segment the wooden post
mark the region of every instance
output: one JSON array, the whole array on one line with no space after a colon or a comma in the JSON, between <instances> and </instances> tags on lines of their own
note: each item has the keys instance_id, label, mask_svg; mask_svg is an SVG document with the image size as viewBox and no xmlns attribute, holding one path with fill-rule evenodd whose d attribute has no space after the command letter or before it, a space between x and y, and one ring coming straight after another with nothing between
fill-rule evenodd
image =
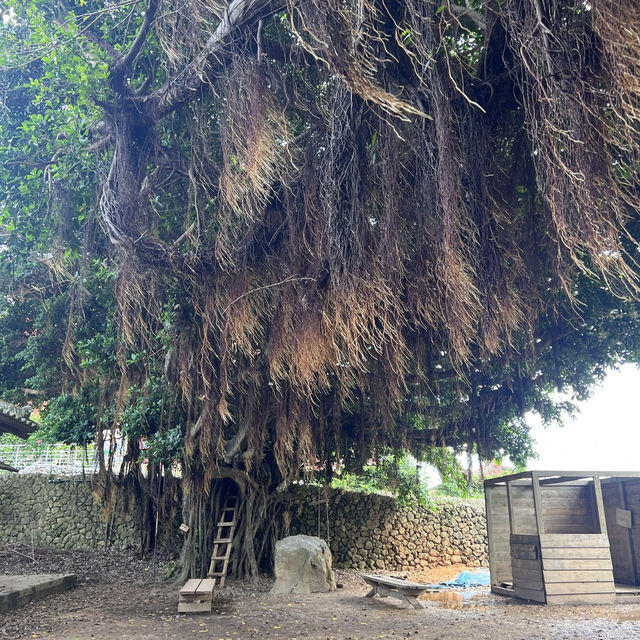
<instances>
[{"instance_id":1,"label":"wooden post","mask_svg":"<svg viewBox=\"0 0 640 640\"><path fill-rule=\"evenodd\" d=\"M532 472L531 478L535 512L537 531L539 536L544 534L545 531L542 502L539 480L539 476L537 472Z\"/></svg>"},{"instance_id":2,"label":"wooden post","mask_svg":"<svg viewBox=\"0 0 640 640\"><path fill-rule=\"evenodd\" d=\"M507 496L507 501L509 520L509 527L510 535L515 533L513 523L512 506L511 497L510 482L506 482Z\"/></svg>"},{"instance_id":3,"label":"wooden post","mask_svg":"<svg viewBox=\"0 0 640 640\"><path fill-rule=\"evenodd\" d=\"M600 478L598 474L594 474L593 478L594 484L594 491L596 502L596 508L599 526L599 534L607 534L605 513L604 510L602 492Z\"/></svg>"},{"instance_id":4,"label":"wooden post","mask_svg":"<svg viewBox=\"0 0 640 640\"><path fill-rule=\"evenodd\" d=\"M633 584L636 585L640 584L640 577L638 574L638 569L633 540L633 532L632 528L628 528L629 553L633 575ZM622 480L618 483L621 509L627 509L627 504L625 488Z\"/></svg>"},{"instance_id":5,"label":"wooden post","mask_svg":"<svg viewBox=\"0 0 640 640\"><path fill-rule=\"evenodd\" d=\"M493 587L498 584L498 579L496 573L496 566L497 562L496 557L496 547L494 527L494 521L492 509L492 499L494 491L494 486L484 486L486 522L488 545L489 566L491 587ZM508 502L508 493L507 495L507 504Z\"/></svg>"}]
</instances>

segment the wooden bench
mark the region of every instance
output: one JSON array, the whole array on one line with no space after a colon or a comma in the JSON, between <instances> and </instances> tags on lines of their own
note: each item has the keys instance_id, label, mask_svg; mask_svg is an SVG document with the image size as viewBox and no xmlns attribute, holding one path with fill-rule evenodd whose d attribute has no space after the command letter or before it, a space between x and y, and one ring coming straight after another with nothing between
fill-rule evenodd
<instances>
[{"instance_id":1,"label":"wooden bench","mask_svg":"<svg viewBox=\"0 0 640 640\"><path fill-rule=\"evenodd\" d=\"M371 591L365 597L372 597L377 594L383 597L393 597L407 602L413 607L417 609L422 608L422 604L416 599L423 593L430 590L430 585L424 584L420 584L389 577L377 575L361 575L366 583L372 587Z\"/></svg>"},{"instance_id":2,"label":"wooden bench","mask_svg":"<svg viewBox=\"0 0 640 640\"><path fill-rule=\"evenodd\" d=\"M202 612L207 613L211 612L212 595L216 581L215 579L189 579L179 591L178 613L198 613Z\"/></svg>"}]
</instances>

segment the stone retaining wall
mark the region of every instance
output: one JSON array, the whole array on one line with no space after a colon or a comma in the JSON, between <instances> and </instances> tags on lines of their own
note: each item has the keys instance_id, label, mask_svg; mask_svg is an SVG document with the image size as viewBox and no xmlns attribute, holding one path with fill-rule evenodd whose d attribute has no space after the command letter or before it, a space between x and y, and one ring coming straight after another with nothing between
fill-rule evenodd
<instances>
[{"instance_id":1,"label":"stone retaining wall","mask_svg":"<svg viewBox=\"0 0 640 640\"><path fill-rule=\"evenodd\" d=\"M103 548L108 534L108 543L120 548L139 546L139 532L135 518L125 512L117 502L113 518L105 520L102 507L93 495L91 482L79 477L56 478L44 475L1 474L0 479L0 543L23 542L60 548Z\"/></svg>"},{"instance_id":2,"label":"stone retaining wall","mask_svg":"<svg viewBox=\"0 0 640 640\"><path fill-rule=\"evenodd\" d=\"M336 491L328 492L328 504L320 502L325 495L299 488L298 493L307 493L306 499L298 507L292 506L292 532L319 536L328 540L336 567L370 569L411 570L462 563L472 566L488 565L485 511L483 500L441 500L428 507L399 508L394 498L378 495Z\"/></svg>"},{"instance_id":3,"label":"stone retaining wall","mask_svg":"<svg viewBox=\"0 0 640 640\"><path fill-rule=\"evenodd\" d=\"M328 492L328 503L323 502L325 494L312 487L295 487L290 492L289 509L291 532L318 535L329 543L336 566L346 568L404 570L454 564L460 562L474 566L487 564L486 528L483 500L445 500L434 503L433 507L401 508L392 497L335 490ZM106 522L102 507L93 495L91 482L78 478L55 478L43 475L1 474L0 479L0 543L23 542L62 548L102 548L108 535L108 544L121 548L139 546L140 537L135 515L124 510L116 499L115 515ZM179 548L181 538L174 539L176 532L163 532L160 543L164 547L171 538L173 551Z\"/></svg>"}]
</instances>

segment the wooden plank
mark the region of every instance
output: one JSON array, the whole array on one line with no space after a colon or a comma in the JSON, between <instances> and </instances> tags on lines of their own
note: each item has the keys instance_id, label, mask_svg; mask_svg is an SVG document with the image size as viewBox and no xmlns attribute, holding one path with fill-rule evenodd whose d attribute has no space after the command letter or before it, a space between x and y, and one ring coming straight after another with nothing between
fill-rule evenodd
<instances>
[{"instance_id":1,"label":"wooden plank","mask_svg":"<svg viewBox=\"0 0 640 640\"><path fill-rule=\"evenodd\" d=\"M539 591L543 592L545 587L543 580L534 581L536 580L521 580L514 576L514 590L530 590Z\"/></svg>"},{"instance_id":2,"label":"wooden plank","mask_svg":"<svg viewBox=\"0 0 640 640\"><path fill-rule=\"evenodd\" d=\"M531 485L530 483L522 484L515 484L511 481L510 485L510 489L512 496L512 506L520 504L525 505L533 504L533 497Z\"/></svg>"},{"instance_id":3,"label":"wooden plank","mask_svg":"<svg viewBox=\"0 0 640 640\"><path fill-rule=\"evenodd\" d=\"M621 594L615 593L615 604L640 604L640 594Z\"/></svg>"},{"instance_id":4,"label":"wooden plank","mask_svg":"<svg viewBox=\"0 0 640 640\"><path fill-rule=\"evenodd\" d=\"M488 548L490 575L490 580L492 584L497 579L499 562L497 555L497 540L498 534L496 526L501 514L496 507L496 499L493 498L495 493L497 499L497 493L495 489L491 487L485 487L485 504Z\"/></svg>"},{"instance_id":5,"label":"wooden plank","mask_svg":"<svg viewBox=\"0 0 640 640\"><path fill-rule=\"evenodd\" d=\"M519 532L535 534L536 528L535 519L532 515L529 519L523 519L516 517L514 519L514 530Z\"/></svg>"},{"instance_id":6,"label":"wooden plank","mask_svg":"<svg viewBox=\"0 0 640 640\"><path fill-rule=\"evenodd\" d=\"M616 581L615 584L616 593L627 593L636 594L636 595L640 594L640 586L630 584L620 583Z\"/></svg>"},{"instance_id":7,"label":"wooden plank","mask_svg":"<svg viewBox=\"0 0 640 640\"><path fill-rule=\"evenodd\" d=\"M494 593L501 595L509 596L513 596L514 594L513 588L508 588L500 586L501 585L492 584L491 587L491 591Z\"/></svg>"},{"instance_id":8,"label":"wooden plank","mask_svg":"<svg viewBox=\"0 0 640 640\"><path fill-rule=\"evenodd\" d=\"M626 509L616 508L615 513L615 524L623 528L632 529L632 511Z\"/></svg>"},{"instance_id":9,"label":"wooden plank","mask_svg":"<svg viewBox=\"0 0 640 640\"><path fill-rule=\"evenodd\" d=\"M542 582L542 570L538 569L537 571L530 571L517 569L513 573L513 582L520 584L523 582Z\"/></svg>"},{"instance_id":10,"label":"wooden plank","mask_svg":"<svg viewBox=\"0 0 640 640\"><path fill-rule=\"evenodd\" d=\"M601 485L599 476L595 474L593 485L596 503L597 523L601 534L606 534L606 520L605 516Z\"/></svg>"},{"instance_id":11,"label":"wooden plank","mask_svg":"<svg viewBox=\"0 0 640 640\"><path fill-rule=\"evenodd\" d=\"M484 480L484 486L491 486L496 484L500 484L504 483L508 480L510 481L522 478L529 478L531 474L530 470L529 471L521 472L507 476L492 478Z\"/></svg>"},{"instance_id":12,"label":"wooden plank","mask_svg":"<svg viewBox=\"0 0 640 640\"><path fill-rule=\"evenodd\" d=\"M568 582L546 583L545 587L548 595L569 594L604 593L615 593L614 583L612 582Z\"/></svg>"},{"instance_id":13,"label":"wooden plank","mask_svg":"<svg viewBox=\"0 0 640 640\"><path fill-rule=\"evenodd\" d=\"M509 528L512 533L514 529L513 515L512 512L512 499L511 488L510 483L506 483L507 502L508 506Z\"/></svg>"},{"instance_id":14,"label":"wooden plank","mask_svg":"<svg viewBox=\"0 0 640 640\"><path fill-rule=\"evenodd\" d=\"M574 505L583 506L588 504L588 495L589 485L575 486L565 486L560 487L541 487L541 494L543 505L550 507L557 507L563 504L571 508Z\"/></svg>"},{"instance_id":15,"label":"wooden plank","mask_svg":"<svg viewBox=\"0 0 640 640\"><path fill-rule=\"evenodd\" d=\"M515 504L512 509L514 514L518 515L518 517L522 518L535 517L535 506L521 505Z\"/></svg>"},{"instance_id":16,"label":"wooden plank","mask_svg":"<svg viewBox=\"0 0 640 640\"><path fill-rule=\"evenodd\" d=\"M211 601L207 602L179 602L178 607L178 613L211 613Z\"/></svg>"},{"instance_id":17,"label":"wooden plank","mask_svg":"<svg viewBox=\"0 0 640 640\"><path fill-rule=\"evenodd\" d=\"M619 471L597 470L565 471L566 470L546 470L537 472L541 478L550 478L555 476L560 479L565 478L570 478L577 479L582 478L589 479L598 474L602 477L607 479L618 478L640 478L640 472L636 471L623 472ZM524 475L531 472L523 472L518 475ZM509 479L511 476L505 476L501 479Z\"/></svg>"},{"instance_id":18,"label":"wooden plank","mask_svg":"<svg viewBox=\"0 0 640 640\"><path fill-rule=\"evenodd\" d=\"M539 537L535 534L511 534L510 539L511 544L532 544L538 543Z\"/></svg>"},{"instance_id":19,"label":"wooden plank","mask_svg":"<svg viewBox=\"0 0 640 640\"><path fill-rule=\"evenodd\" d=\"M549 489L554 488L561 489L568 486L571 487L579 487L584 486L585 482L589 482L591 480L587 478L581 479L572 477L573 478L541 478L540 481L541 488Z\"/></svg>"},{"instance_id":20,"label":"wooden plank","mask_svg":"<svg viewBox=\"0 0 640 640\"><path fill-rule=\"evenodd\" d=\"M545 518L545 531L550 534L592 534L596 533L592 522L580 522L579 520L569 524L564 520L549 521L549 520Z\"/></svg>"},{"instance_id":21,"label":"wooden plank","mask_svg":"<svg viewBox=\"0 0 640 640\"><path fill-rule=\"evenodd\" d=\"M560 582L613 582L612 570L545 570L543 573L545 584Z\"/></svg>"},{"instance_id":22,"label":"wooden plank","mask_svg":"<svg viewBox=\"0 0 640 640\"><path fill-rule=\"evenodd\" d=\"M544 590L530 590L524 589L514 588L514 596L523 599L527 600L531 600L544 603L546 599Z\"/></svg>"},{"instance_id":23,"label":"wooden plank","mask_svg":"<svg viewBox=\"0 0 640 640\"><path fill-rule=\"evenodd\" d=\"M607 570L611 571L613 567L611 559L574 558L567 559L543 558L542 563L543 570L549 571L558 570Z\"/></svg>"},{"instance_id":24,"label":"wooden plank","mask_svg":"<svg viewBox=\"0 0 640 640\"><path fill-rule=\"evenodd\" d=\"M568 526L572 526L576 524L572 519L577 519L582 527L586 524L592 525L591 514L591 510L589 506L574 505L570 508L566 506L562 507L549 507L545 506L543 511L545 518L550 518L558 522L564 521ZM598 531L591 531L588 533L601 533ZM545 533L551 533L549 530Z\"/></svg>"},{"instance_id":25,"label":"wooden plank","mask_svg":"<svg viewBox=\"0 0 640 640\"><path fill-rule=\"evenodd\" d=\"M628 550L630 558L630 563L629 572L632 578L632 582L636 584L640 583L640 576L637 557L635 550L633 526L626 531L628 539ZM627 507L627 487L621 482L619 483L620 501L621 507L626 510ZM633 523L633 516L632 518L632 525Z\"/></svg>"},{"instance_id":26,"label":"wooden plank","mask_svg":"<svg viewBox=\"0 0 640 640\"><path fill-rule=\"evenodd\" d=\"M546 511L558 514L561 510L565 509L572 512L584 513L591 510L590 497L588 493L590 487L586 487L579 491L564 492L564 495L543 495L543 506Z\"/></svg>"},{"instance_id":27,"label":"wooden plank","mask_svg":"<svg viewBox=\"0 0 640 640\"><path fill-rule=\"evenodd\" d=\"M519 543L511 543L511 554L513 559L530 560L537 560L539 556L538 544L534 543L521 544Z\"/></svg>"},{"instance_id":28,"label":"wooden plank","mask_svg":"<svg viewBox=\"0 0 640 640\"><path fill-rule=\"evenodd\" d=\"M216 583L215 579L206 578L202 580L198 588L198 593L212 593Z\"/></svg>"},{"instance_id":29,"label":"wooden plank","mask_svg":"<svg viewBox=\"0 0 640 640\"><path fill-rule=\"evenodd\" d=\"M601 482L604 485L621 481L625 481L626 484L634 483L640 483L640 472L631 472L629 473L621 472L614 474L607 474L601 471L600 470ZM604 477L606 476L612 476L610 477Z\"/></svg>"},{"instance_id":30,"label":"wooden plank","mask_svg":"<svg viewBox=\"0 0 640 640\"><path fill-rule=\"evenodd\" d=\"M541 547L541 554L543 562L548 559L592 559L611 560L610 552L608 547L569 547Z\"/></svg>"},{"instance_id":31,"label":"wooden plank","mask_svg":"<svg viewBox=\"0 0 640 640\"><path fill-rule=\"evenodd\" d=\"M544 534L540 536L541 547L580 547L591 548L600 547L609 548L608 535L600 533L601 534Z\"/></svg>"},{"instance_id":32,"label":"wooden plank","mask_svg":"<svg viewBox=\"0 0 640 640\"><path fill-rule=\"evenodd\" d=\"M636 496L640 497L640 481L636 480L628 480L624 477L625 488L627 492L628 497Z\"/></svg>"},{"instance_id":33,"label":"wooden plank","mask_svg":"<svg viewBox=\"0 0 640 640\"><path fill-rule=\"evenodd\" d=\"M591 515L592 517L591 509L587 506L574 505L573 508L564 507L560 506L551 508L545 506L543 511L545 518L551 519L557 522L561 522L563 521L569 525L573 525L577 524L583 526L586 524L592 525ZM579 521L577 523L572 521L575 519ZM600 533L596 531L595 533Z\"/></svg>"},{"instance_id":34,"label":"wooden plank","mask_svg":"<svg viewBox=\"0 0 640 640\"><path fill-rule=\"evenodd\" d=\"M361 577L369 584L372 586L379 584L407 591L424 591L430 588L430 584L425 584L410 582L408 581L375 574L363 574Z\"/></svg>"},{"instance_id":35,"label":"wooden plank","mask_svg":"<svg viewBox=\"0 0 640 640\"><path fill-rule=\"evenodd\" d=\"M621 483L617 480L615 484L610 483L602 485L603 498L605 509L605 515L607 523L607 531L610 543L610 549L613 566L614 579L618 582L634 582L634 576L632 554L632 537L631 532L624 528L616 525L615 513L618 508L624 508L625 502Z\"/></svg>"},{"instance_id":36,"label":"wooden plank","mask_svg":"<svg viewBox=\"0 0 640 640\"><path fill-rule=\"evenodd\" d=\"M196 595L199 586L203 579L189 579L180 590L179 593L182 595Z\"/></svg>"},{"instance_id":37,"label":"wooden plank","mask_svg":"<svg viewBox=\"0 0 640 640\"><path fill-rule=\"evenodd\" d=\"M547 595L547 604L556 605L579 605L602 604L612 604L617 600L615 594L611 593L599 593L597 594L575 594Z\"/></svg>"},{"instance_id":38,"label":"wooden plank","mask_svg":"<svg viewBox=\"0 0 640 640\"><path fill-rule=\"evenodd\" d=\"M543 514L546 520L552 521L558 524L564 524L568 527L567 532L571 532L574 527L589 527L587 533L599 533L599 531L593 530L592 512L590 508L586 507L582 508L570 509L560 507L551 509L544 508ZM583 533L583 531L574 531L577 533ZM545 530L546 533L553 533L548 531Z\"/></svg>"},{"instance_id":39,"label":"wooden plank","mask_svg":"<svg viewBox=\"0 0 640 640\"><path fill-rule=\"evenodd\" d=\"M512 558L512 566L513 570L533 570L537 569L541 571L542 569L541 563L540 559L532 560L524 559Z\"/></svg>"},{"instance_id":40,"label":"wooden plank","mask_svg":"<svg viewBox=\"0 0 640 640\"><path fill-rule=\"evenodd\" d=\"M571 518L577 518L583 523L588 521L591 522L591 517L592 513L589 505L568 501L558 502L558 506L554 505L543 504L543 512L545 517L557 520L565 519L571 525Z\"/></svg>"}]
</instances>

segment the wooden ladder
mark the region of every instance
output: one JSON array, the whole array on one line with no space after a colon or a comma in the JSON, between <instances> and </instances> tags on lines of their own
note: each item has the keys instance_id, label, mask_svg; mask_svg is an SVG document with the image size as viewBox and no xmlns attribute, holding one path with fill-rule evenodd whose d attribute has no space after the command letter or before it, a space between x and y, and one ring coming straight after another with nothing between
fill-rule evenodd
<instances>
[{"instance_id":1,"label":"wooden ladder","mask_svg":"<svg viewBox=\"0 0 640 640\"><path fill-rule=\"evenodd\" d=\"M217 525L217 529L210 566L207 576L210 578L216 578L218 585L221 589L224 585L230 557L233 539L237 522L238 495L228 495L225 499L221 513L220 520Z\"/></svg>"}]
</instances>

